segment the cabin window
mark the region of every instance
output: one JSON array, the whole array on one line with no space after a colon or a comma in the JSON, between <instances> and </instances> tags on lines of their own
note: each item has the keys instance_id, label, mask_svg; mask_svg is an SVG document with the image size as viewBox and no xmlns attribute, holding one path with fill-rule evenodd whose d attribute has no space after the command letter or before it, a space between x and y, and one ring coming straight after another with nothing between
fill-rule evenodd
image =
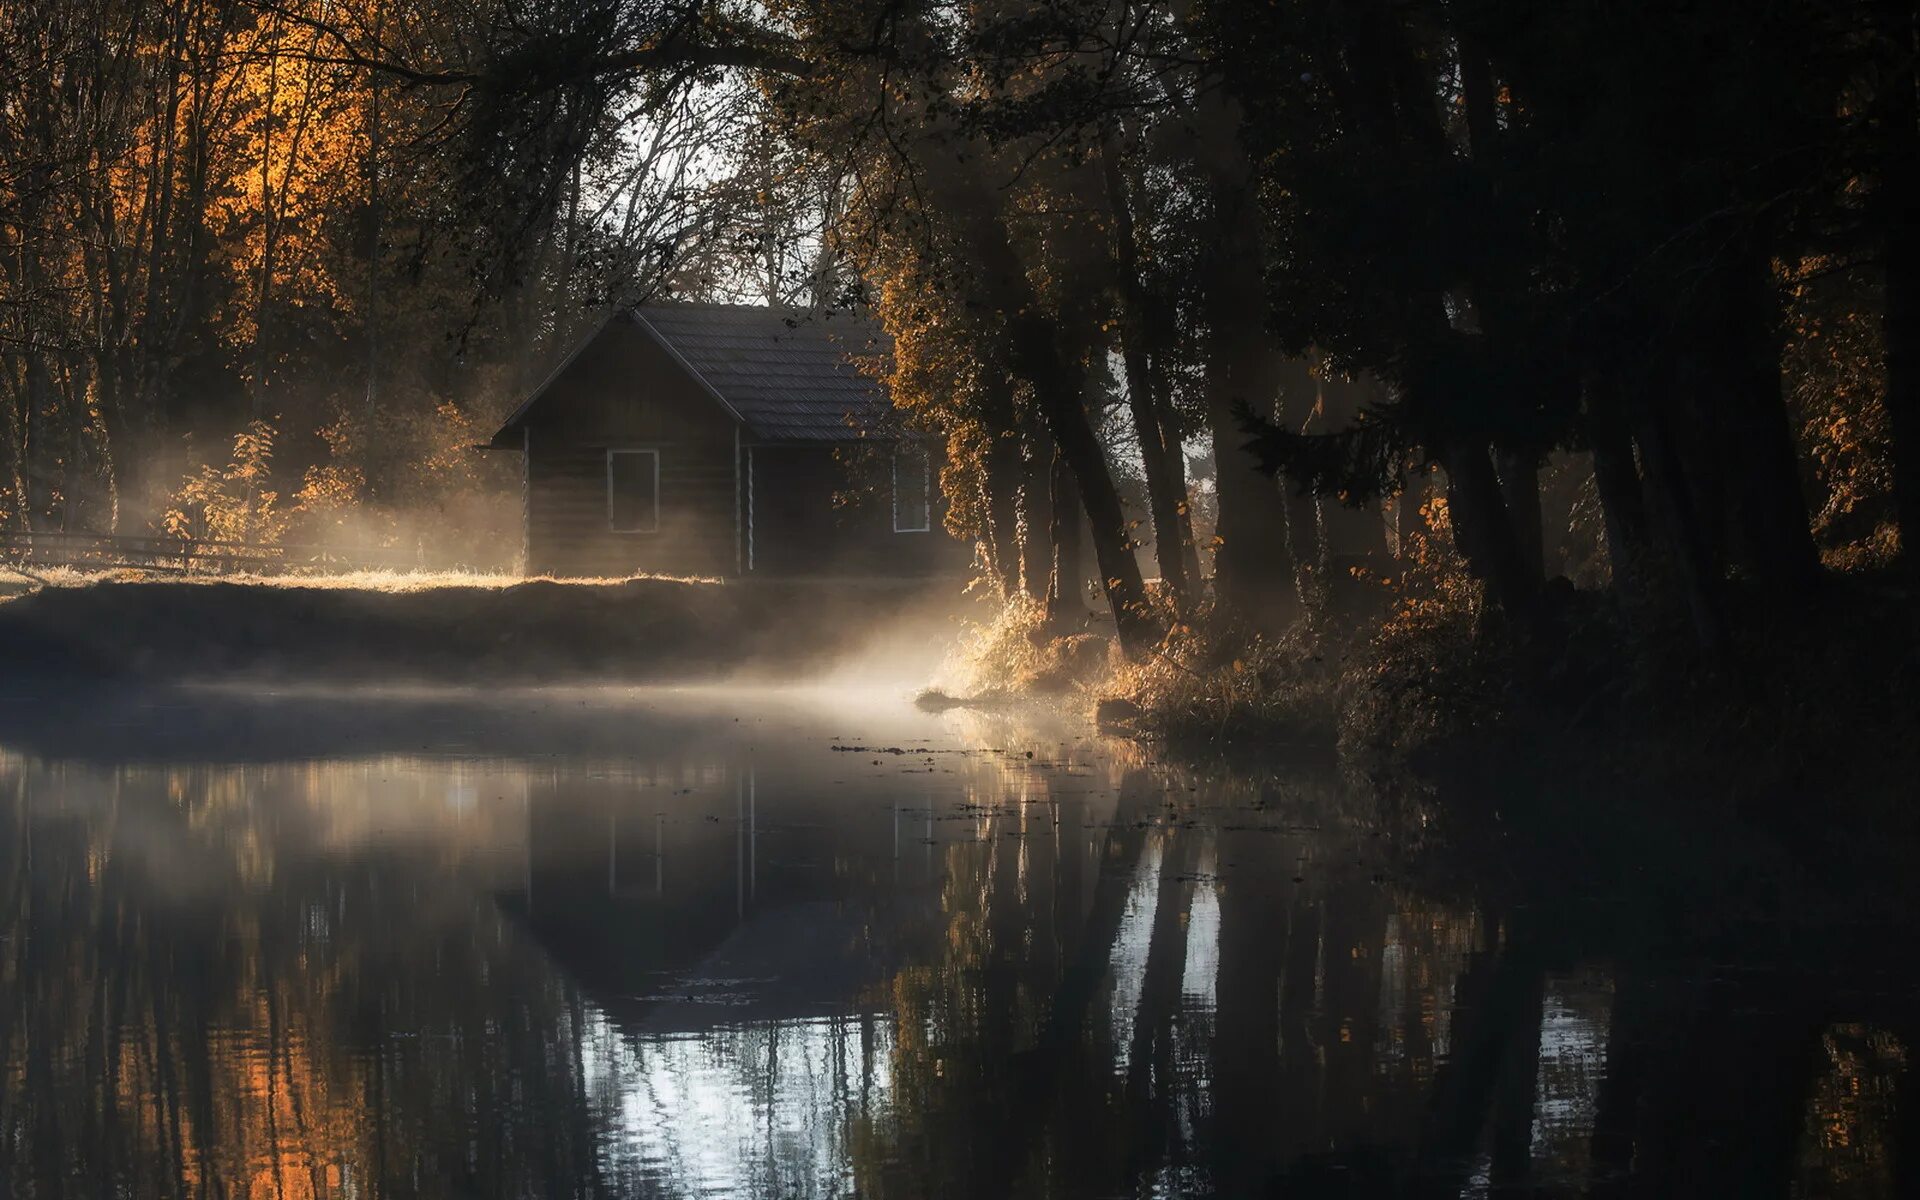
<instances>
[{"instance_id":1,"label":"cabin window","mask_svg":"<svg viewBox=\"0 0 1920 1200\"><path fill-rule=\"evenodd\" d=\"M931 463L926 447L915 444L900 444L895 447L892 463L893 477L893 526L896 533L929 532L931 512Z\"/></svg>"},{"instance_id":2,"label":"cabin window","mask_svg":"<svg viewBox=\"0 0 1920 1200\"><path fill-rule=\"evenodd\" d=\"M608 518L611 531L623 533L651 533L657 531L659 514L659 456L657 450L608 450L607 455Z\"/></svg>"}]
</instances>

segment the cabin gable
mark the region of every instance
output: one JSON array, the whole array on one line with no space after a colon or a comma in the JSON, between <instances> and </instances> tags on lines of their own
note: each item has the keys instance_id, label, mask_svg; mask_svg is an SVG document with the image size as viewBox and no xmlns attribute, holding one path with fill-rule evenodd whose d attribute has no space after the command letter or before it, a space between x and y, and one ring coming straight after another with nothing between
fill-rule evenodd
<instances>
[{"instance_id":1,"label":"cabin gable","mask_svg":"<svg viewBox=\"0 0 1920 1200\"><path fill-rule=\"evenodd\" d=\"M738 571L735 521L737 422L652 336L629 320L616 317L551 377L521 416L520 431L525 459L524 496L525 561L529 575L621 577L641 572L720 577Z\"/></svg>"}]
</instances>

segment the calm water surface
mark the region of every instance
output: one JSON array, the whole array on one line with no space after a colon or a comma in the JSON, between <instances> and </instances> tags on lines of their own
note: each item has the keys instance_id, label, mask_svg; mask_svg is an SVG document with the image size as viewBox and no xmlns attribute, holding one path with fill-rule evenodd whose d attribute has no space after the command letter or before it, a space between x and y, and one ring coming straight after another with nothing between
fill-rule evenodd
<instances>
[{"instance_id":1,"label":"calm water surface","mask_svg":"<svg viewBox=\"0 0 1920 1200\"><path fill-rule=\"evenodd\" d=\"M1614 917L1484 900L1473 882L1418 883L1370 806L1330 781L1182 772L1075 727L915 710L890 692L686 691L438 695L236 695L10 709L0 771L0 1196L832 1196L1899 1195L1913 992L1898 964L1854 979L1784 967L1790 956L1663 956L1613 933Z\"/></svg>"}]
</instances>

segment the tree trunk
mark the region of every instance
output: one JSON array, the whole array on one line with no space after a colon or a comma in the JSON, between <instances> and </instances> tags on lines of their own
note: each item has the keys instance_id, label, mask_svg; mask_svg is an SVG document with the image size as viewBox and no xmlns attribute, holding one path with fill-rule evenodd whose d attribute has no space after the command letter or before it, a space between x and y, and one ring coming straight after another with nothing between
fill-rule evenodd
<instances>
[{"instance_id":1,"label":"tree trunk","mask_svg":"<svg viewBox=\"0 0 1920 1200\"><path fill-rule=\"evenodd\" d=\"M1252 456L1243 448L1248 439L1233 411L1234 400L1247 397L1236 388L1236 374L1217 358L1209 365L1207 383L1209 421L1215 465L1216 503L1214 586L1216 599L1226 608L1248 617L1259 613L1270 604L1286 601L1295 591L1289 580L1288 509L1280 487L1260 471Z\"/></svg>"},{"instance_id":2,"label":"tree trunk","mask_svg":"<svg viewBox=\"0 0 1920 1200\"><path fill-rule=\"evenodd\" d=\"M1633 459L1630 444L1623 434L1610 434L1607 441L1594 440L1591 451L1592 469L1603 520L1612 585L1625 591L1634 591L1645 563L1648 548L1643 486Z\"/></svg>"},{"instance_id":3,"label":"tree trunk","mask_svg":"<svg viewBox=\"0 0 1920 1200\"><path fill-rule=\"evenodd\" d=\"M1046 600L1046 619L1049 627L1064 630L1082 625L1087 615L1082 592L1084 576L1081 536L1083 506L1072 474L1063 455L1055 452L1051 472L1051 519L1052 567Z\"/></svg>"},{"instance_id":4,"label":"tree trunk","mask_svg":"<svg viewBox=\"0 0 1920 1200\"><path fill-rule=\"evenodd\" d=\"M1002 214L1005 197L987 186L977 166L929 137L919 180L931 205L953 222L966 252L968 299L1005 322L1009 370L1030 386L1048 432L1073 475L1084 504L1105 593L1111 607L1121 650L1131 657L1145 652L1159 636L1145 593L1144 580L1128 539L1126 518L1117 488L1085 406L1086 367L1065 354L1056 337L1056 321L1037 295Z\"/></svg>"},{"instance_id":5,"label":"tree trunk","mask_svg":"<svg viewBox=\"0 0 1920 1200\"><path fill-rule=\"evenodd\" d=\"M1301 612L1311 613L1320 610L1328 600L1332 524L1328 519L1326 500L1280 479L1285 520L1286 552L1290 559L1292 596ZM1292 359L1281 364L1279 392L1274 416L1280 425L1301 434L1322 432L1326 425L1321 384L1313 374L1312 365L1307 359Z\"/></svg>"},{"instance_id":6,"label":"tree trunk","mask_svg":"<svg viewBox=\"0 0 1920 1200\"><path fill-rule=\"evenodd\" d=\"M1700 648L1717 654L1725 646L1726 636L1720 597L1720 577L1692 507L1690 496L1662 412L1647 412L1640 424L1639 440L1647 473L1647 492L1667 534Z\"/></svg>"},{"instance_id":7,"label":"tree trunk","mask_svg":"<svg viewBox=\"0 0 1920 1200\"><path fill-rule=\"evenodd\" d=\"M1185 515L1186 497L1179 445L1166 445L1163 426L1156 408L1144 353L1130 350L1123 353L1129 405L1140 445L1154 538L1155 557L1167 589L1177 606L1185 608L1193 598L1194 577L1189 566L1196 561L1190 526Z\"/></svg>"},{"instance_id":8,"label":"tree trunk","mask_svg":"<svg viewBox=\"0 0 1920 1200\"><path fill-rule=\"evenodd\" d=\"M1051 519L1050 481L1051 462L1056 455L1048 438L1031 431L1025 439L1026 447L1020 463L1022 470L1020 537L1020 590L1033 600L1044 600L1051 573L1051 540L1048 532Z\"/></svg>"},{"instance_id":9,"label":"tree trunk","mask_svg":"<svg viewBox=\"0 0 1920 1200\"><path fill-rule=\"evenodd\" d=\"M1545 579L1544 522L1538 476L1538 463L1534 454L1525 451L1499 450L1495 455L1502 498L1506 506L1523 561L1533 581L1537 583Z\"/></svg>"},{"instance_id":10,"label":"tree trunk","mask_svg":"<svg viewBox=\"0 0 1920 1200\"><path fill-rule=\"evenodd\" d=\"M1085 409L1085 367L1069 360L1057 342L1055 325L1035 294L999 211L999 200L959 163L941 156L928 172L927 181L939 194L939 206L962 221L977 273L974 282L984 306L1006 320L1010 370L1030 385L1049 433L1072 473L1085 507L1103 586L1110 605L1122 651L1132 657L1146 651L1160 636L1146 598L1143 577L1128 538L1125 513L1105 455Z\"/></svg>"},{"instance_id":11,"label":"tree trunk","mask_svg":"<svg viewBox=\"0 0 1920 1200\"><path fill-rule=\"evenodd\" d=\"M1532 613L1539 589L1539 578L1530 572L1528 562L1515 533L1485 442L1458 436L1446 445L1441 462L1448 474L1448 505L1457 545L1473 574L1487 586L1489 598L1512 618L1524 619Z\"/></svg>"},{"instance_id":12,"label":"tree trunk","mask_svg":"<svg viewBox=\"0 0 1920 1200\"><path fill-rule=\"evenodd\" d=\"M1014 418L1011 387L993 383L985 402L983 459L986 494L982 497L983 532L989 569L993 572L1003 595L1010 595L1020 587L1019 499L1022 474L1020 442Z\"/></svg>"},{"instance_id":13,"label":"tree trunk","mask_svg":"<svg viewBox=\"0 0 1920 1200\"><path fill-rule=\"evenodd\" d=\"M1319 608L1325 599L1327 567L1327 543L1324 536L1322 499L1282 481L1286 539L1284 550L1292 569L1291 591L1275 600L1280 606L1278 613L1310 613Z\"/></svg>"},{"instance_id":14,"label":"tree trunk","mask_svg":"<svg viewBox=\"0 0 1920 1200\"><path fill-rule=\"evenodd\" d=\"M1617 380L1596 380L1589 390L1585 415L1596 489L1602 511L1613 583L1622 589L1633 590L1645 568L1649 545L1644 491L1634 459L1630 435L1621 413Z\"/></svg>"},{"instance_id":15,"label":"tree trunk","mask_svg":"<svg viewBox=\"0 0 1920 1200\"><path fill-rule=\"evenodd\" d=\"M1053 439L1077 483L1088 516L1095 553L1123 652L1134 657L1145 651L1160 635L1146 601L1144 581L1127 535L1125 512L1104 455L1085 409L1082 372L1064 360L1055 341L1052 323L1034 313L1031 305L1006 309L1017 369L1032 385Z\"/></svg>"},{"instance_id":16,"label":"tree trunk","mask_svg":"<svg viewBox=\"0 0 1920 1200\"><path fill-rule=\"evenodd\" d=\"M1115 263L1122 314L1121 346L1127 396L1141 454L1154 537L1155 554L1163 580L1176 605L1184 609L1192 599L1187 563L1192 554L1190 527L1183 520L1185 493L1178 441L1168 444L1166 424L1159 412L1147 347L1151 321L1140 271L1130 199L1119 170L1117 149L1109 136L1101 154L1102 176L1114 221L1113 238Z\"/></svg>"},{"instance_id":17,"label":"tree trunk","mask_svg":"<svg viewBox=\"0 0 1920 1200\"><path fill-rule=\"evenodd\" d=\"M1733 442L1733 461L1741 465L1729 481L1741 559L1763 584L1787 593L1802 592L1816 584L1821 568L1812 536L1794 436L1783 395L1774 283L1764 258L1746 270L1729 273L1723 343L1722 407Z\"/></svg>"},{"instance_id":18,"label":"tree trunk","mask_svg":"<svg viewBox=\"0 0 1920 1200\"><path fill-rule=\"evenodd\" d=\"M379 187L382 144L381 75L373 71L368 78L368 146L365 166L367 195L367 254L365 304L362 325L366 354L363 411L363 438L373 439L380 398L380 369L381 357L379 284L383 233L383 198ZM374 18L373 37L377 45L381 37L384 21L384 4L376 0ZM577 162L573 177L572 201L577 210L580 176ZM370 472L366 477L370 485L375 477Z\"/></svg>"},{"instance_id":19,"label":"tree trunk","mask_svg":"<svg viewBox=\"0 0 1920 1200\"><path fill-rule=\"evenodd\" d=\"M1161 438L1168 451L1167 463L1172 490L1178 498L1177 529L1183 570L1193 597L1198 598L1203 582L1192 518L1192 506L1189 500L1189 479L1185 449L1179 417L1174 408L1171 383L1163 361L1156 355L1150 355L1148 362L1150 384L1154 393L1154 409L1162 421Z\"/></svg>"},{"instance_id":20,"label":"tree trunk","mask_svg":"<svg viewBox=\"0 0 1920 1200\"><path fill-rule=\"evenodd\" d=\"M1279 357L1263 325L1267 307L1257 209L1244 160L1236 149L1232 160L1212 165L1209 182L1215 252L1205 274L1202 303L1207 325L1205 390L1215 463L1217 507L1214 584L1216 601L1234 613L1273 628L1281 622L1273 606L1286 603L1293 590L1289 585L1287 512L1280 487L1260 471L1234 409L1243 403L1260 415L1272 417L1279 388Z\"/></svg>"}]
</instances>

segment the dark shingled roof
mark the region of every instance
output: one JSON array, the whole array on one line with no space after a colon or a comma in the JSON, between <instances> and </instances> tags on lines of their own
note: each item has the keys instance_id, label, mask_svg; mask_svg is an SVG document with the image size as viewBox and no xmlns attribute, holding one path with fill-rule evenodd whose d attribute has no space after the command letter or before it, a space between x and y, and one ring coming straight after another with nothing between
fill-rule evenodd
<instances>
[{"instance_id":1,"label":"dark shingled roof","mask_svg":"<svg viewBox=\"0 0 1920 1200\"><path fill-rule=\"evenodd\" d=\"M754 306L705 304L650 304L632 309L633 316L681 359L756 436L769 440L844 440L859 436L860 431L878 432L891 410L884 384L862 371L857 360L886 352L885 336L870 322L846 312L813 312Z\"/></svg>"},{"instance_id":2,"label":"dark shingled roof","mask_svg":"<svg viewBox=\"0 0 1920 1200\"><path fill-rule=\"evenodd\" d=\"M875 323L845 311L816 312L760 306L689 303L649 303L626 310L609 321L628 321L660 342L753 437L766 441L845 441L873 435L890 436L891 403L884 383L864 372L859 361L889 352L890 344ZM517 426L567 367L565 363L511 416L493 440L495 446L518 446ZM606 334L605 326L588 343Z\"/></svg>"}]
</instances>

